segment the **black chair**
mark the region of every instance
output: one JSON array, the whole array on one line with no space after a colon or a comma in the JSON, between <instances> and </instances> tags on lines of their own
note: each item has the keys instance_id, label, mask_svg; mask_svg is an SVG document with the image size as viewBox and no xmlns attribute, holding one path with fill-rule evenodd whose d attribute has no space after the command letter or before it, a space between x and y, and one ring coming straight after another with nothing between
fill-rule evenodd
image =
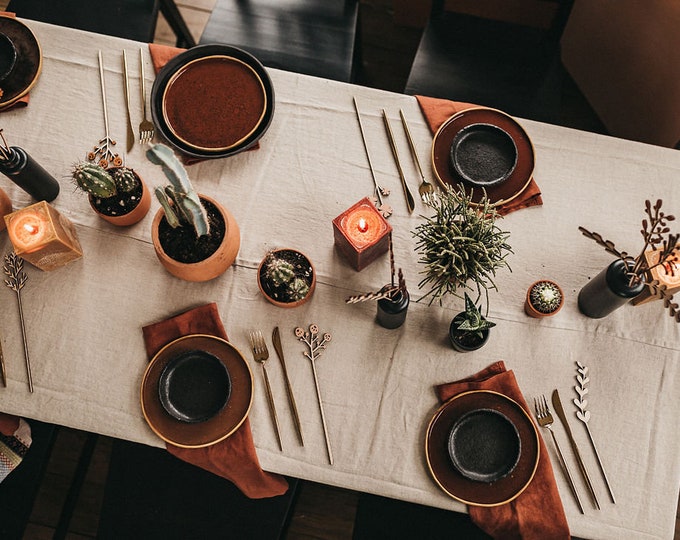
<instances>
[{"instance_id":1,"label":"black chair","mask_svg":"<svg viewBox=\"0 0 680 540\"><path fill-rule=\"evenodd\" d=\"M32 508L43 479L57 431L57 426L32 420L27 420L31 428L32 443L21 463L7 477L0 485L0 537L4 540L18 540L22 539L31 514Z\"/></svg>"},{"instance_id":2,"label":"black chair","mask_svg":"<svg viewBox=\"0 0 680 540\"><path fill-rule=\"evenodd\" d=\"M247 498L230 482L178 459L165 450L119 440L114 440L98 531L98 539L143 538L147 539L182 540L217 538L226 538L274 540L283 536L291 518L299 481L288 477L289 489L286 494L276 497L257 500Z\"/></svg>"},{"instance_id":3,"label":"black chair","mask_svg":"<svg viewBox=\"0 0 680 540\"><path fill-rule=\"evenodd\" d=\"M6 11L13 12L20 17L67 27L149 43L153 42L159 8L177 36L177 45L187 47L196 45L173 0L115 0L103 2L96 2L85 0L10 0Z\"/></svg>"},{"instance_id":4,"label":"black chair","mask_svg":"<svg viewBox=\"0 0 680 540\"><path fill-rule=\"evenodd\" d=\"M352 81L360 53L359 26L359 2L355 0L217 0L199 43L222 43L245 49L261 61L265 66L347 82Z\"/></svg>"},{"instance_id":5,"label":"black chair","mask_svg":"<svg viewBox=\"0 0 680 540\"><path fill-rule=\"evenodd\" d=\"M444 10L441 2L436 2L415 56L405 89L407 94L419 94L468 102L500 109L512 115L547 122L558 123L564 72L559 56L559 40L569 15L573 0L553 0L558 3L552 23L547 30L466 15Z\"/></svg>"},{"instance_id":6,"label":"black chair","mask_svg":"<svg viewBox=\"0 0 680 540\"><path fill-rule=\"evenodd\" d=\"M359 497L354 525L353 540L410 540L416 538L424 540L449 540L453 539L470 540L488 540L492 538L476 526L470 519L468 515L363 493Z\"/></svg>"}]
</instances>

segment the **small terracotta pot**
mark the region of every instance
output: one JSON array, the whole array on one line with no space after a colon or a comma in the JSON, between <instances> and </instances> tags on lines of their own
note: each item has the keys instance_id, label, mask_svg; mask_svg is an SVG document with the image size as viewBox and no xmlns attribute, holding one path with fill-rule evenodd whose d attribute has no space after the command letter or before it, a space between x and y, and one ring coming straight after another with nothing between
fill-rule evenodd
<instances>
[{"instance_id":1,"label":"small terracotta pot","mask_svg":"<svg viewBox=\"0 0 680 540\"><path fill-rule=\"evenodd\" d=\"M151 204L151 194L145 183L139 175L135 171L135 175L141 184L142 186L142 196L140 201L136 207L131 211L129 213L117 216L110 216L99 212L93 203L93 199L92 194L88 196L89 201L92 208L102 219L116 226L129 226L137 223L143 219L149 211Z\"/></svg>"},{"instance_id":2,"label":"small terracotta pot","mask_svg":"<svg viewBox=\"0 0 680 540\"><path fill-rule=\"evenodd\" d=\"M6 227L4 216L12 212L12 204L10 199L4 190L0 189L0 231L4 230Z\"/></svg>"},{"instance_id":3,"label":"small terracotta pot","mask_svg":"<svg viewBox=\"0 0 680 540\"><path fill-rule=\"evenodd\" d=\"M288 308L298 307L308 301L312 296L315 289L316 279L316 271L310 259L303 253L297 250L288 248L284 248L274 250L270 253L275 253L287 251L294 252L302 256L312 269L312 278L307 295L303 298L297 301L285 302L279 301L271 297L265 290L261 282L260 276L267 257L263 258L258 267L257 274L257 280L258 286L261 292L266 299L273 304L279 307Z\"/></svg>"},{"instance_id":4,"label":"small terracotta pot","mask_svg":"<svg viewBox=\"0 0 680 540\"><path fill-rule=\"evenodd\" d=\"M541 318L555 315L561 309L564 304L564 295L563 291L559 285L553 281L544 279L535 282L527 289L527 293L525 299L525 313L530 316L536 318ZM551 311L547 312L540 311L532 304L530 296L534 287L542 283L549 283L557 287L561 298L557 307Z\"/></svg>"},{"instance_id":5,"label":"small terracotta pot","mask_svg":"<svg viewBox=\"0 0 680 540\"><path fill-rule=\"evenodd\" d=\"M213 204L223 216L225 223L225 236L217 251L202 261L194 263L185 263L179 262L167 255L161 246L158 236L158 231L161 220L165 215L162 207L155 215L152 224L152 241L157 257L168 272L181 279L194 282L208 281L221 275L234 263L240 247L240 231L234 216L215 200L207 196L198 194L200 198Z\"/></svg>"}]
</instances>

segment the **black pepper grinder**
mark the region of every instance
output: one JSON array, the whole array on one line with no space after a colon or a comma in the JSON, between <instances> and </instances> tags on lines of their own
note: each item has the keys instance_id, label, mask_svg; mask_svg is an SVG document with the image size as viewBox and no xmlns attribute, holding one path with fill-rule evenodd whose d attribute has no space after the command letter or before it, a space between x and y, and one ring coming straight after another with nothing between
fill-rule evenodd
<instances>
[{"instance_id":1,"label":"black pepper grinder","mask_svg":"<svg viewBox=\"0 0 680 540\"><path fill-rule=\"evenodd\" d=\"M3 143L0 147L0 171L21 188L38 201L45 201L49 202L55 199L59 193L60 187L56 179L39 164L22 148L15 146L9 147L0 129L0 135Z\"/></svg>"}]
</instances>

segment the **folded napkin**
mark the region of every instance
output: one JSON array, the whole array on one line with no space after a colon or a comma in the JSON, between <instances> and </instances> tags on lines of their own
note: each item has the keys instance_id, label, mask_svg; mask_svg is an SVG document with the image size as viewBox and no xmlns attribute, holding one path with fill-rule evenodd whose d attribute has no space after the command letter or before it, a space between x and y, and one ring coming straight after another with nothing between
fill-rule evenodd
<instances>
[{"instance_id":1,"label":"folded napkin","mask_svg":"<svg viewBox=\"0 0 680 540\"><path fill-rule=\"evenodd\" d=\"M21 418L3 413L0 413L0 482L2 482L12 470L16 468L22 460L32 443L30 426Z\"/></svg>"},{"instance_id":2,"label":"folded napkin","mask_svg":"<svg viewBox=\"0 0 680 540\"><path fill-rule=\"evenodd\" d=\"M417 100L423 114L433 134L435 134L441 125L453 115L468 108L477 107L476 105L463 102L455 102L449 100L416 95ZM504 215L519 209L535 206L542 205L542 199L540 190L533 177L529 184L519 196L505 204L499 206L497 210L499 214Z\"/></svg>"},{"instance_id":3,"label":"folded napkin","mask_svg":"<svg viewBox=\"0 0 680 540\"><path fill-rule=\"evenodd\" d=\"M276 496L285 493L289 486L282 476L265 472L260 467L252 437L249 419L247 418L237 431L222 441L208 447L191 449L183 448L166 443L167 450L178 458L214 473L233 482L247 497L256 499ZM169 319L143 327L143 332L147 354L150 360L165 345L179 337L190 334L207 334L227 339L227 335L222 323L215 303L211 303L187 311Z\"/></svg>"},{"instance_id":4,"label":"folded napkin","mask_svg":"<svg viewBox=\"0 0 680 540\"><path fill-rule=\"evenodd\" d=\"M152 63L156 74L173 58L179 54L186 51L186 49L159 44L149 43L149 51L152 59ZM203 159L186 156L183 156L183 160L186 165L189 165L203 161ZM259 141L246 150L249 151L259 149Z\"/></svg>"},{"instance_id":5,"label":"folded napkin","mask_svg":"<svg viewBox=\"0 0 680 540\"><path fill-rule=\"evenodd\" d=\"M8 111L17 108L22 108L27 106L29 102L29 93L26 93L23 97L19 99L11 105L7 107L0 110L0 112ZM7 17L12 17L13 19L16 15L12 12L0 11L0 15Z\"/></svg>"},{"instance_id":6,"label":"folded napkin","mask_svg":"<svg viewBox=\"0 0 680 540\"><path fill-rule=\"evenodd\" d=\"M552 467L543 439L539 436L540 456L535 476L528 486L518 497L506 504L493 507L469 506L469 514L474 523L494 538L505 540L557 540L570 538L569 528L556 484ZM493 364L469 378L437 386L435 391L443 403L459 393L474 390L492 390L511 398L519 404L528 412L530 411L519 388L513 372L506 370L504 362L500 361Z\"/></svg>"}]
</instances>

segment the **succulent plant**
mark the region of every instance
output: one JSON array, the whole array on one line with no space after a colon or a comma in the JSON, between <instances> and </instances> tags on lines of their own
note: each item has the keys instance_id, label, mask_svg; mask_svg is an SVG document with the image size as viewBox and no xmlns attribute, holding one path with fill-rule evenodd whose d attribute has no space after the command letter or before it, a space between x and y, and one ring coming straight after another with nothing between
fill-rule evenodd
<instances>
[{"instance_id":1,"label":"succulent plant","mask_svg":"<svg viewBox=\"0 0 680 540\"><path fill-rule=\"evenodd\" d=\"M510 269L505 257L513 251L507 242L510 233L501 230L496 224L497 213L485 194L478 203L472 200L472 193L467 194L465 189L449 186L430 204L436 213L415 228L412 234L417 239L416 248L420 255L419 261L425 265L425 278L419 283L419 287L430 286L429 290L423 297L431 296L430 303L450 293L460 297L456 290L468 287L473 283L479 296L484 291L488 299L488 288L497 289L494 279L497 269L505 267Z\"/></svg>"},{"instance_id":2,"label":"succulent plant","mask_svg":"<svg viewBox=\"0 0 680 540\"><path fill-rule=\"evenodd\" d=\"M465 310L460 318L458 323L455 327L456 331L464 335L472 334L481 339L483 339L483 332L495 326L496 323L489 321L482 316L480 311L470 297L465 292Z\"/></svg>"},{"instance_id":3,"label":"succulent plant","mask_svg":"<svg viewBox=\"0 0 680 540\"><path fill-rule=\"evenodd\" d=\"M265 277L271 281L273 285L278 287L292 281L295 276L295 271L293 265L289 262L283 259L278 258L272 255L266 264Z\"/></svg>"},{"instance_id":4,"label":"succulent plant","mask_svg":"<svg viewBox=\"0 0 680 540\"><path fill-rule=\"evenodd\" d=\"M156 144L149 149L146 154L148 159L153 163L161 166L164 173L170 182L168 186L155 188L155 194L164 210L166 219L169 225L174 228L188 224L193 227L198 237L209 234L209 225L207 213L198 195L194 190L184 167L175 154L170 148L162 144Z\"/></svg>"},{"instance_id":5,"label":"succulent plant","mask_svg":"<svg viewBox=\"0 0 680 540\"><path fill-rule=\"evenodd\" d=\"M289 282L288 286L288 290L289 298L293 301L297 301L305 298L309 291L309 286L305 280L299 277L295 277Z\"/></svg>"},{"instance_id":6,"label":"succulent plant","mask_svg":"<svg viewBox=\"0 0 680 540\"><path fill-rule=\"evenodd\" d=\"M87 193L97 198L109 198L115 196L120 192L125 193L132 191L137 185L137 179L133 170L126 167L120 167L108 170L97 164L86 162L82 162L75 165L72 172L72 176L77 186Z\"/></svg>"},{"instance_id":7,"label":"succulent plant","mask_svg":"<svg viewBox=\"0 0 680 540\"><path fill-rule=\"evenodd\" d=\"M541 313L548 314L557 310L561 304L563 300L562 290L552 281L540 281L533 286L529 292L529 299L532 307Z\"/></svg>"},{"instance_id":8,"label":"succulent plant","mask_svg":"<svg viewBox=\"0 0 680 540\"><path fill-rule=\"evenodd\" d=\"M301 253L295 250L288 249L270 250L265 256L262 262L258 279L262 290L266 296L277 302L288 304L305 299L309 294L313 285L313 269L308 259Z\"/></svg>"}]
</instances>

